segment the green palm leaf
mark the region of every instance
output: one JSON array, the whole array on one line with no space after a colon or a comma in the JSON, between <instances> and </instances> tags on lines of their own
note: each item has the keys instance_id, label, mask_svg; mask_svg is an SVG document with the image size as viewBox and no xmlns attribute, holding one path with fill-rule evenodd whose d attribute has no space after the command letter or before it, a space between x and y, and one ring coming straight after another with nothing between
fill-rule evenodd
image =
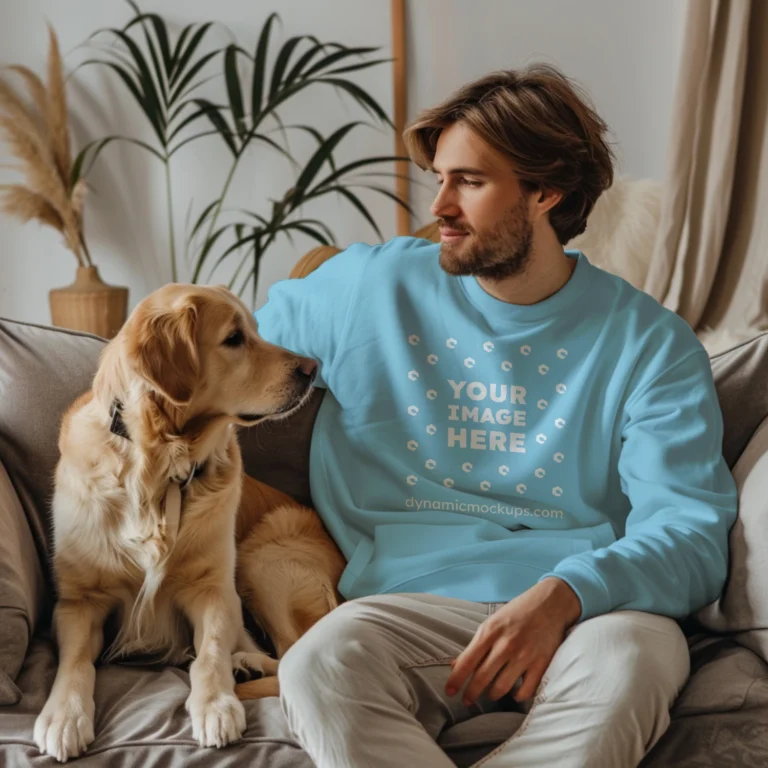
<instances>
[{"instance_id":1,"label":"green palm leaf","mask_svg":"<svg viewBox=\"0 0 768 768\"><path fill-rule=\"evenodd\" d=\"M302 43L306 38L306 36L295 36L287 41L283 46L274 64L269 92L269 100L273 99L278 92L291 56L298 45Z\"/></svg>"},{"instance_id":2,"label":"green palm leaf","mask_svg":"<svg viewBox=\"0 0 768 768\"><path fill-rule=\"evenodd\" d=\"M388 162L395 162L403 160L409 160L409 157L393 156L379 156L359 160L348 164L340 168L316 184L316 189L319 189L326 185L333 183L341 177L356 169L370 165Z\"/></svg>"},{"instance_id":3,"label":"green palm leaf","mask_svg":"<svg viewBox=\"0 0 768 768\"><path fill-rule=\"evenodd\" d=\"M195 32L187 46L183 51L178 53L178 58L175 59L175 65L172 69L172 75L169 82L170 86L174 86L186 68L203 39L212 25L211 21L200 26Z\"/></svg>"},{"instance_id":4,"label":"green palm leaf","mask_svg":"<svg viewBox=\"0 0 768 768\"><path fill-rule=\"evenodd\" d=\"M162 155L150 145L142 141L117 135L113 135L100 140L96 140L88 143L78 154L73 163L71 172L70 185L72 187L82 178L87 176L100 153L106 146L114 141L119 140L134 144L150 152L161 160L163 160ZM84 167L87 158L89 163Z\"/></svg>"},{"instance_id":5,"label":"green palm leaf","mask_svg":"<svg viewBox=\"0 0 768 768\"><path fill-rule=\"evenodd\" d=\"M380 65L380 64L391 63L394 59L387 58L383 59L376 59L368 61L333 69L325 73L327 75L332 75L353 72Z\"/></svg>"},{"instance_id":6,"label":"green palm leaf","mask_svg":"<svg viewBox=\"0 0 768 768\"><path fill-rule=\"evenodd\" d=\"M200 80L188 88L189 84L193 83L194 79L210 60L221 52L218 50L214 50L203 56L190 66L186 73L183 74L180 79L176 78L176 85L170 97L170 103L174 104L180 99L186 96L196 87L200 84Z\"/></svg>"},{"instance_id":7,"label":"green palm leaf","mask_svg":"<svg viewBox=\"0 0 768 768\"><path fill-rule=\"evenodd\" d=\"M360 47L356 48L343 48L329 55L315 64L301 75L306 78L309 77L323 69L328 67L341 60L350 56L361 55L366 55L380 49L373 47Z\"/></svg>"},{"instance_id":8,"label":"green palm leaf","mask_svg":"<svg viewBox=\"0 0 768 768\"><path fill-rule=\"evenodd\" d=\"M225 232L229 229L231 225L224 225L207 237L198 258L192 280L195 284L199 278L203 266L214 245L224 232Z\"/></svg>"},{"instance_id":9,"label":"green palm leaf","mask_svg":"<svg viewBox=\"0 0 768 768\"><path fill-rule=\"evenodd\" d=\"M369 222L382 242L384 238L375 220L366 207L356 195L341 185L329 187L329 191L333 190L345 197L364 217Z\"/></svg>"},{"instance_id":10,"label":"green palm leaf","mask_svg":"<svg viewBox=\"0 0 768 768\"><path fill-rule=\"evenodd\" d=\"M237 51L235 45L229 45L225 51L224 62L224 69L230 109L233 118L237 133L242 141L245 137L247 130L245 122L244 108L239 76L237 68Z\"/></svg>"},{"instance_id":11,"label":"green palm leaf","mask_svg":"<svg viewBox=\"0 0 768 768\"><path fill-rule=\"evenodd\" d=\"M300 57L295 65L288 73L284 81L284 85L289 86L298 78L303 74L304 70L315 56L330 47L343 48L339 44L327 43L321 43L313 36L307 38L315 44Z\"/></svg>"},{"instance_id":12,"label":"green palm leaf","mask_svg":"<svg viewBox=\"0 0 768 768\"><path fill-rule=\"evenodd\" d=\"M252 80L251 97L251 110L252 120L255 121L256 116L261 110L262 101L265 88L267 73L266 63L272 26L279 17L276 13L272 13L268 18L263 27L257 45L254 58L254 68Z\"/></svg>"},{"instance_id":13,"label":"green palm leaf","mask_svg":"<svg viewBox=\"0 0 768 768\"><path fill-rule=\"evenodd\" d=\"M227 123L218 107L207 100L200 99L196 99L195 102L210 121L234 156L237 157L238 153L238 148L235 141L233 132Z\"/></svg>"},{"instance_id":14,"label":"green palm leaf","mask_svg":"<svg viewBox=\"0 0 768 768\"><path fill-rule=\"evenodd\" d=\"M145 42L153 63L153 72L163 98L163 102L167 107L168 99L168 89L166 75L170 65L170 50L164 22L156 15L142 13L138 5L132 0L127 0L137 15L122 29L125 33L136 24L141 24ZM158 42L156 46L146 22L151 22ZM162 57L162 64L158 50L159 46Z\"/></svg>"},{"instance_id":15,"label":"green palm leaf","mask_svg":"<svg viewBox=\"0 0 768 768\"><path fill-rule=\"evenodd\" d=\"M347 189L354 188L365 188L383 195L389 198L397 204L404 208L411 216L415 216L415 212L410 205L400 198L397 194L386 188L378 185L362 184L356 184L348 183L345 185Z\"/></svg>"},{"instance_id":16,"label":"green palm leaf","mask_svg":"<svg viewBox=\"0 0 768 768\"><path fill-rule=\"evenodd\" d=\"M144 24L147 20L152 24L162 57L164 72L169 73L172 67L173 59L170 47L168 31L164 21L161 17L156 14L150 13L143 13L136 2L132 0L127 0L136 13L136 17L129 22L124 29L126 32L133 26L138 23Z\"/></svg>"},{"instance_id":17,"label":"green palm leaf","mask_svg":"<svg viewBox=\"0 0 768 768\"><path fill-rule=\"evenodd\" d=\"M315 81L329 84L348 92L365 109L389 126L394 129L394 125L389 117L379 103L358 85L350 81L338 78L322 77Z\"/></svg>"},{"instance_id":18,"label":"green palm leaf","mask_svg":"<svg viewBox=\"0 0 768 768\"><path fill-rule=\"evenodd\" d=\"M304 190L310 185L320 169L336 147L351 130L362 123L354 122L345 125L336 131L318 148L310 159L305 168L297 180L295 186L297 190Z\"/></svg>"},{"instance_id":19,"label":"green palm leaf","mask_svg":"<svg viewBox=\"0 0 768 768\"><path fill-rule=\"evenodd\" d=\"M247 249L240 263L229 282L228 286L231 291L243 267L247 261L252 251L255 254L259 246L259 240L254 240L254 241L249 249Z\"/></svg>"}]
</instances>

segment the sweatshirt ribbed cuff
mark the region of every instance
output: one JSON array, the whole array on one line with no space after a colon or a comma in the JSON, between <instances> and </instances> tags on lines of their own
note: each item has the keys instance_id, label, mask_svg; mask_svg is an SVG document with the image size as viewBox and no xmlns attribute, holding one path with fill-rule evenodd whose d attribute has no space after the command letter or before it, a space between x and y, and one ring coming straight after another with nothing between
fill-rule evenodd
<instances>
[{"instance_id":1,"label":"sweatshirt ribbed cuff","mask_svg":"<svg viewBox=\"0 0 768 768\"><path fill-rule=\"evenodd\" d=\"M569 563L564 562L556 566L554 570L543 575L539 580L553 576L562 579L574 590L581 603L582 611L577 623L582 622L590 618L608 613L615 607L607 587L599 576L579 562Z\"/></svg>"}]
</instances>

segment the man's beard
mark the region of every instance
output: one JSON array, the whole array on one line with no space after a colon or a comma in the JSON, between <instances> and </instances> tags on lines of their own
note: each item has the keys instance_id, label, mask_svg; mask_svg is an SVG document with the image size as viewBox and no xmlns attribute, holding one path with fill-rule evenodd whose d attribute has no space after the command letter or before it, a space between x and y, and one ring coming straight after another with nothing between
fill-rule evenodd
<instances>
[{"instance_id":1,"label":"man's beard","mask_svg":"<svg viewBox=\"0 0 768 768\"><path fill-rule=\"evenodd\" d=\"M532 249L533 231L527 212L527 199L523 195L516 205L508 210L494 229L482 236L470 233L466 239L473 238L468 244L463 240L456 244L441 244L440 265L446 273L456 276L469 275L496 281L521 273L530 259ZM450 219L444 219L446 226L464 231L469 231L452 223Z\"/></svg>"}]
</instances>

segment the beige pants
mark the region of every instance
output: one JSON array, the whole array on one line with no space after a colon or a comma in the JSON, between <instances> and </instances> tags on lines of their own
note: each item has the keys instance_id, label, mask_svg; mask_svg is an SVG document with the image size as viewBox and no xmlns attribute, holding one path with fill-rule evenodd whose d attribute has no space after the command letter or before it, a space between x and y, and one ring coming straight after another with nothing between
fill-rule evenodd
<instances>
[{"instance_id":1,"label":"beige pants","mask_svg":"<svg viewBox=\"0 0 768 768\"><path fill-rule=\"evenodd\" d=\"M279 669L282 707L298 740L319 768L453 768L453 763L434 741L443 729L483 712L497 711L501 705L482 696L472 707L463 706L461 692L449 699L444 692L450 661L462 651L496 606L425 594L393 594L348 601L319 622L284 656ZM621 611L590 619L573 627L554 656L518 730L489 755L474 765L489 768L572 768L619 768L636 766L668 728L670 707L690 674L686 639L677 624L669 618L635 611Z\"/></svg>"}]
</instances>

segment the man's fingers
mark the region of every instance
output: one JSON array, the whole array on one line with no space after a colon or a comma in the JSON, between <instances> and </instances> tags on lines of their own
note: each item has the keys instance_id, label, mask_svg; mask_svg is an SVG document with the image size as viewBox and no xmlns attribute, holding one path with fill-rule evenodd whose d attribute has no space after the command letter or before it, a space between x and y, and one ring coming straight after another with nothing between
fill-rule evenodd
<instances>
[{"instance_id":1,"label":"man's fingers","mask_svg":"<svg viewBox=\"0 0 768 768\"><path fill-rule=\"evenodd\" d=\"M479 640L477 633L474 638L463 652L454 660L452 671L447 680L445 688L447 695L452 696L456 694L463 686L471 674L477 667L485 656L489 642L488 640Z\"/></svg>"},{"instance_id":2,"label":"man's fingers","mask_svg":"<svg viewBox=\"0 0 768 768\"><path fill-rule=\"evenodd\" d=\"M496 701L511 691L517 681L523 673L528 674L525 669L525 665L518 661L509 660L501 670L491 686L488 690L487 695L492 701Z\"/></svg>"},{"instance_id":3,"label":"man's fingers","mask_svg":"<svg viewBox=\"0 0 768 768\"><path fill-rule=\"evenodd\" d=\"M475 671L464 693L463 702L467 707L474 703L491 683L499 672L509 662L509 651L497 643L491 650Z\"/></svg>"},{"instance_id":4,"label":"man's fingers","mask_svg":"<svg viewBox=\"0 0 768 768\"><path fill-rule=\"evenodd\" d=\"M533 697L549 664L549 660L545 660L537 663L532 663L529 668L525 671L523 678L523 682L514 696L515 701L521 702Z\"/></svg>"}]
</instances>

